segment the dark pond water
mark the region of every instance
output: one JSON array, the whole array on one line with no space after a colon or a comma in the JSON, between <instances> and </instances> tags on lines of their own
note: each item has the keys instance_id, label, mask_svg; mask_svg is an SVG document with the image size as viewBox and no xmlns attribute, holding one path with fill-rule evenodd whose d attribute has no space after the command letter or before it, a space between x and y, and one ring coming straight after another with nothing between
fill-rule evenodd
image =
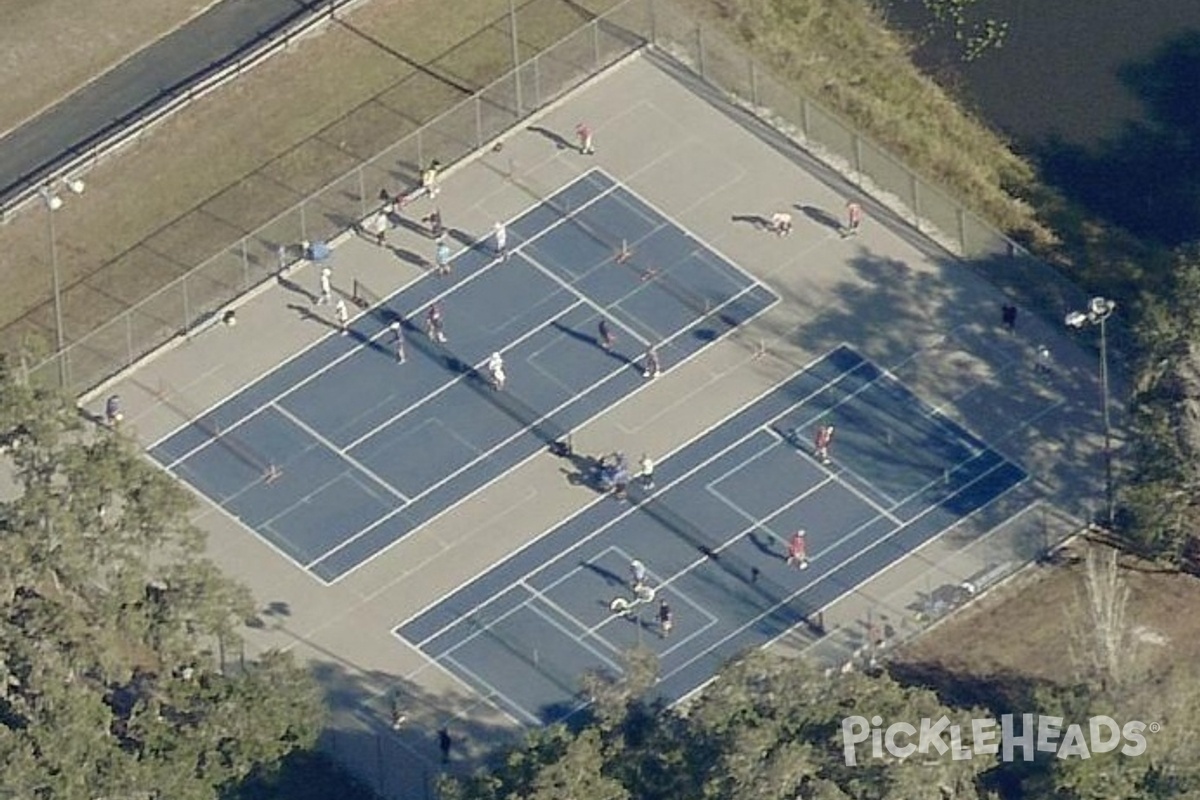
<instances>
[{"instance_id":1,"label":"dark pond water","mask_svg":"<svg viewBox=\"0 0 1200 800\"><path fill-rule=\"evenodd\" d=\"M1145 237L1169 244L1200 240L1200 0L982 0L975 12L1009 22L1005 44L969 63L962 60L959 47L946 35L929 37L918 53L919 63L943 82L955 86L984 119L1010 137L1018 149L1037 160L1046 178L1096 213ZM921 35L924 19L913 10L921 5L918 0L894 0L888 14L893 23Z\"/></svg>"}]
</instances>

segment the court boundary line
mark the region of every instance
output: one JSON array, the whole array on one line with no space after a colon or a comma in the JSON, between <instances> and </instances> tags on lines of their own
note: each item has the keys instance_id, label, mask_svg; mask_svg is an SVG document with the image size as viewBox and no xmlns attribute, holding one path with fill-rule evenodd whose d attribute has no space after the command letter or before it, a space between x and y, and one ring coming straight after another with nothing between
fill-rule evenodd
<instances>
[{"instance_id":1,"label":"court boundary line","mask_svg":"<svg viewBox=\"0 0 1200 800\"><path fill-rule=\"evenodd\" d=\"M416 401L354 439L346 445L346 450L352 450L372 437L383 429L429 403L447 391L469 381L474 377L472 372L463 372L438 386L435 390L424 395ZM580 301L576 300L550 318L539 323L525 332L497 352L507 354L515 347L541 332L561 315L569 313L580 306ZM479 365L471 365L474 372L478 373ZM479 363L486 364L486 360Z\"/></svg>"},{"instance_id":2,"label":"court boundary line","mask_svg":"<svg viewBox=\"0 0 1200 800\"><path fill-rule=\"evenodd\" d=\"M384 488L395 497L399 499L407 506L410 502L409 498L402 492L386 482L373 471L365 467L355 458L337 446L302 420L295 414L273 401L263 409L273 409L288 421L314 439L317 443L330 451L352 467L358 470Z\"/></svg>"},{"instance_id":3,"label":"court boundary line","mask_svg":"<svg viewBox=\"0 0 1200 800\"><path fill-rule=\"evenodd\" d=\"M407 641L399 630L499 567L513 560L557 530L611 498L600 496L574 512L552 524L501 559L486 566L442 595L393 625L393 634ZM764 390L737 407L728 414L700 431L693 437L664 454L660 462L667 461L712 432L731 421L739 415L778 390L780 386L789 382L827 359L845 345L837 345L813 359L783 380ZM590 534L567 550L555 556L554 561L588 541L617 520L612 520ZM830 384L842 379L849 371L843 371L834 379L823 384L817 391L822 391ZM694 469L663 486L661 490L669 488L694 471ZM633 512L638 506L632 506L619 514L618 519ZM747 436L739 438L735 445L752 436L753 432Z\"/></svg>"},{"instance_id":4,"label":"court boundary line","mask_svg":"<svg viewBox=\"0 0 1200 800\"><path fill-rule=\"evenodd\" d=\"M537 725L542 725L542 721L534 717L520 704L515 702L502 691L495 687L489 682L481 678L471 669L463 665L452 656L447 656L445 660L454 666L450 667L435 660L433 662L452 675L460 682L466 684L475 694L479 694L477 686L484 687L488 694L480 695L483 700L491 705L517 725L524 728L527 723L523 723L516 714L524 714L530 717L528 724ZM469 679L479 682L473 687L453 672L455 668L467 675ZM511 707L506 709L501 703L496 702L495 698L501 698L503 703Z\"/></svg>"},{"instance_id":5,"label":"court boundary line","mask_svg":"<svg viewBox=\"0 0 1200 800\"><path fill-rule=\"evenodd\" d=\"M348 478L364 491L370 493L368 489L355 480L352 472L344 470L322 484L314 491L298 500L267 519L261 524L265 526L272 526L275 521L294 512L309 500L333 485ZM272 527L271 530L283 539L282 532ZM382 498L377 498L382 507L384 503Z\"/></svg>"},{"instance_id":6,"label":"court boundary line","mask_svg":"<svg viewBox=\"0 0 1200 800\"><path fill-rule=\"evenodd\" d=\"M663 658L699 636L717 624L720 618L716 616L703 605L692 599L691 595L676 588L671 588L672 593L679 597L692 609L707 618L707 622L688 636L673 640L673 644L658 653L659 659ZM610 613L598 624L588 629L590 635L612 647L612 643L604 636L600 634L600 630L607 625L617 622L622 618L621 614ZM598 555L602 555L611 551L618 553L628 562L632 557L617 545L611 545ZM648 569L648 575L659 577L657 588L661 589L669 585L671 579L665 579ZM577 565L568 575L556 581L553 585L557 586L567 577L583 569ZM635 614L637 625L642 626L641 616Z\"/></svg>"},{"instance_id":7,"label":"court boundary line","mask_svg":"<svg viewBox=\"0 0 1200 800\"><path fill-rule=\"evenodd\" d=\"M527 433L530 426L525 426L472 461L444 477L437 483L413 496L411 502L415 503L459 475ZM495 482L518 469L541 452L540 448L533 453L519 460L480 486L476 488L421 523L420 527L427 525L485 489ZM579 392L569 400L550 410L535 420L533 425L542 424L589 393L624 373L628 368L623 366L614 370L608 375ZM309 568L363 537L374 528L392 518L393 514L360 531L353 539L339 544L319 559L305 567ZM340 575L333 581L325 583L330 585L350 575L400 542L404 537L400 537ZM642 382L605 409L604 413L610 412L643 390L646 384ZM767 311L782 300L772 291L773 301L745 320L744 325ZM683 364L705 352L708 346L725 337L718 337L714 342L709 342L678 363ZM730 298L718 308L738 299L739 295ZM594 420L598 414L588 418L587 422ZM752 286L746 292L760 287Z\"/></svg>"},{"instance_id":8,"label":"court boundary line","mask_svg":"<svg viewBox=\"0 0 1200 800\"><path fill-rule=\"evenodd\" d=\"M866 547L828 569L826 573L778 601L768 608L721 638L710 647L704 649L659 678L659 683L669 679L754 625L766 617L777 613L791 603L800 595L814 588L827 579L832 577L846 566L883 543L894 539L897 534L927 516L940 506L940 503L932 503L907 522L893 523L895 526L883 536L869 543ZM934 533L917 548L907 553L914 553L929 543L939 538L981 512L1007 494L1025 483L1030 477L1028 472L1015 463L997 453L1001 457L1001 461L959 488L951 497L955 496L981 481L1003 467L1010 465L1020 470L1022 477L1014 484L998 494L988 499L977 509L956 519L953 523L942 528ZM760 518L755 518L739 509L733 504L729 504L734 511L746 517L749 525L714 549L714 553L720 553L744 539L754 530L762 528L764 524L799 503L807 496L829 484L836 477L826 472L827 478L805 492ZM668 578L659 580L659 588L669 588L679 578L689 574L713 560L710 556L704 555L687 564L680 571ZM837 548L856 537L882 517L877 515L841 537L825 550ZM705 615L714 620L686 639L680 641L677 647L682 647L684 643L700 635L706 630L716 624L711 612L695 603L687 593L672 588L671 590L687 598L688 604L701 609ZM525 572L518 583L532 593L544 596L544 592L536 589L528 583L529 579L547 565L541 565L536 569ZM599 641L612 649L612 643L598 632L602 627L613 620L607 617L599 625L586 629L588 633ZM430 641L456 626L459 620L431 635L415 646L421 649ZM575 566L565 576L561 576L546 587L548 591L559 585L569 577L580 571L581 567ZM577 551L580 546L595 537L590 535L553 559L552 563L568 553ZM875 571L856 586L873 579L887 568L897 562L893 560L886 563L883 569ZM664 488L669 488L693 476L697 470L691 470ZM605 530L628 515L628 511L600 528L595 533ZM793 624L787 630L759 647L765 647L796 628ZM614 552L625 554L622 549L615 545L611 545L599 553ZM676 703L700 689L716 678L706 681L682 697ZM564 613L565 618L582 627L580 621L569 613ZM775 447L774 442L771 446L755 454L752 458L757 458ZM750 459L743 459L733 471L743 468ZM400 636L399 630L407 621L398 625L393 630L395 635ZM853 587L838 596L838 600L853 591ZM764 425L757 428L755 432L770 430ZM734 448L732 446L722 451L719 455L724 455ZM967 463L980 456L975 456L962 463ZM843 372L838 379L848 374L849 370ZM772 436L778 444L778 437ZM924 489L913 494L920 494ZM704 487L709 488L711 482ZM696 436L697 440L703 436Z\"/></svg>"},{"instance_id":9,"label":"court boundary line","mask_svg":"<svg viewBox=\"0 0 1200 800\"><path fill-rule=\"evenodd\" d=\"M709 492L719 501L723 503L737 515L742 517L748 522L758 521L757 527L770 536L774 541L786 545L788 540L784 537L777 534L772 528L767 526L767 521L777 516L780 512L785 510L831 484L836 484L836 479L832 474L826 473L825 477L812 487L804 491L791 501L761 517L755 517L747 511L724 495L721 491L706 485L705 490ZM879 519L878 511L874 519Z\"/></svg>"},{"instance_id":10,"label":"court boundary line","mask_svg":"<svg viewBox=\"0 0 1200 800\"><path fill-rule=\"evenodd\" d=\"M895 538L897 534L929 513L936 506L932 506L910 522L896 528L840 562L786 597L764 612L757 615L737 628L717 642L708 650L697 655L660 677L660 681L667 680L694 663L705 655L795 600L803 593L811 590L824 581L835 577L835 573L879 546ZM1025 477L1001 493L991 498L977 509L955 521L955 525L979 512L1028 479L1028 474L1021 470ZM977 482L1008 462L1005 461L967 484L964 489ZM933 534L925 541L932 541L954 526L946 526ZM840 599L853 590L848 590L836 596ZM796 626L792 624L785 633L794 630ZM883 570L872 572L872 577ZM888 564L895 562L889 559Z\"/></svg>"},{"instance_id":11,"label":"court boundary line","mask_svg":"<svg viewBox=\"0 0 1200 800\"><path fill-rule=\"evenodd\" d=\"M338 332L330 331L257 376L253 377L208 406L192 419L184 421L146 447L147 451L154 449L187 427L194 424L193 420L206 416L238 395L275 374L318 346L334 337ZM429 272L422 272L387 295L374 305L360 312L353 317L351 324L390 304L393 300L430 276ZM503 263L503 259L493 258L484 263L477 272L457 280L454 285L437 294L427 303L417 306L418 309L439 301L462 284L469 282ZM329 362L316 371L305 376L305 383L359 350L362 346L357 346ZM514 221L531 213L547 201L540 198L527 206L506 221L506 226L511 226ZM593 170L589 171L555 189L550 196L560 193L586 178ZM517 247L536 240L563 221L559 218ZM386 325L372 337L364 337L360 345L373 342L389 330ZM579 207L583 208L616 188L616 183ZM474 249L470 246L464 246L453 256L452 260ZM273 402L301 384L292 384L287 390L272 397Z\"/></svg>"}]
</instances>

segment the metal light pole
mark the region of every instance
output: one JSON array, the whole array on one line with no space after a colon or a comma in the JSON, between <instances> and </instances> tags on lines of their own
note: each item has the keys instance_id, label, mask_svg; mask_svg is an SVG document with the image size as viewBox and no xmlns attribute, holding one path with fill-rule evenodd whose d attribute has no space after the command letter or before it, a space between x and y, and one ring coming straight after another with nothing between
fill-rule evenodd
<instances>
[{"instance_id":1,"label":"metal light pole","mask_svg":"<svg viewBox=\"0 0 1200 800\"><path fill-rule=\"evenodd\" d=\"M48 184L39 191L47 213L48 232L56 329L56 355L59 364L60 382L61 388L66 389L68 384L68 374L64 351L66 346L57 249L55 222L55 212L62 208L64 201L55 191L57 184ZM60 181L59 185L64 186L76 195L82 194L85 189L84 181L77 179Z\"/></svg>"},{"instance_id":2,"label":"metal light pole","mask_svg":"<svg viewBox=\"0 0 1200 800\"><path fill-rule=\"evenodd\" d=\"M1106 520L1109 530L1113 528L1115 520L1115 489L1113 476L1111 424L1110 419L1106 321L1116 309L1116 303L1106 298L1098 296L1091 299L1086 312L1074 311L1067 314L1065 321L1068 327L1077 330L1089 325L1098 325L1100 329L1100 358L1101 404L1104 432L1104 448L1106 495Z\"/></svg>"}]
</instances>

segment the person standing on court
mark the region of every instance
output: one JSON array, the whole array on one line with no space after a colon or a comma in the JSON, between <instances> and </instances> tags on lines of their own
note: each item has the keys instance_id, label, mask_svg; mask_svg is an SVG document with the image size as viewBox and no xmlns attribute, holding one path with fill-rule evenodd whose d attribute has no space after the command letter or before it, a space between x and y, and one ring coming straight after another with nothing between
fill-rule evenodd
<instances>
[{"instance_id":1,"label":"person standing on court","mask_svg":"<svg viewBox=\"0 0 1200 800\"><path fill-rule=\"evenodd\" d=\"M644 359L643 372L643 377L647 379L652 379L658 377L661 373L661 364L658 356L656 347L652 344L648 346Z\"/></svg>"},{"instance_id":2,"label":"person standing on court","mask_svg":"<svg viewBox=\"0 0 1200 800\"><path fill-rule=\"evenodd\" d=\"M640 587L645 586L647 574L647 570L643 562L638 559L633 559L630 563L630 569L632 577L632 582L631 586L635 594Z\"/></svg>"},{"instance_id":3,"label":"person standing on court","mask_svg":"<svg viewBox=\"0 0 1200 800\"><path fill-rule=\"evenodd\" d=\"M443 765L448 764L450 761L453 744L453 740L447 728L443 727L438 730L438 743Z\"/></svg>"},{"instance_id":4,"label":"person standing on court","mask_svg":"<svg viewBox=\"0 0 1200 800\"><path fill-rule=\"evenodd\" d=\"M769 223L769 230L779 236L787 236L792 232L793 224L793 219L791 214L783 211L773 213Z\"/></svg>"},{"instance_id":5,"label":"person standing on court","mask_svg":"<svg viewBox=\"0 0 1200 800\"><path fill-rule=\"evenodd\" d=\"M606 319L601 318L598 324L598 344L606 351L610 351L615 343L615 336L612 332Z\"/></svg>"},{"instance_id":6,"label":"person standing on court","mask_svg":"<svg viewBox=\"0 0 1200 800\"><path fill-rule=\"evenodd\" d=\"M349 320L348 308L343 298L339 298L335 307L335 315L341 335L347 334L347 327Z\"/></svg>"},{"instance_id":7,"label":"person standing on court","mask_svg":"<svg viewBox=\"0 0 1200 800\"><path fill-rule=\"evenodd\" d=\"M451 262L451 250L444 236L440 236L436 241L435 259L437 268L437 274L442 275L448 275L452 271Z\"/></svg>"},{"instance_id":8,"label":"person standing on court","mask_svg":"<svg viewBox=\"0 0 1200 800\"><path fill-rule=\"evenodd\" d=\"M391 323L389 328L392 332L393 336L394 349L398 363L403 364L406 362L405 341L402 322L398 320Z\"/></svg>"},{"instance_id":9,"label":"person standing on court","mask_svg":"<svg viewBox=\"0 0 1200 800\"><path fill-rule=\"evenodd\" d=\"M429 338L433 341L439 343L445 343L447 339L444 332L444 320L440 302L435 302L430 305L426 315L426 331Z\"/></svg>"},{"instance_id":10,"label":"person standing on court","mask_svg":"<svg viewBox=\"0 0 1200 800\"><path fill-rule=\"evenodd\" d=\"M660 637L666 639L673 628L673 613L671 608L665 599L660 600L657 616L659 624Z\"/></svg>"},{"instance_id":11,"label":"person standing on court","mask_svg":"<svg viewBox=\"0 0 1200 800\"><path fill-rule=\"evenodd\" d=\"M823 465L827 465L831 463L829 451L833 438L835 429L833 425L826 424L818 426L814 438L814 452Z\"/></svg>"},{"instance_id":12,"label":"person standing on court","mask_svg":"<svg viewBox=\"0 0 1200 800\"><path fill-rule=\"evenodd\" d=\"M847 219L847 224L842 233L843 237L852 236L857 234L860 228L863 216L863 211L861 205L854 201L848 201L846 205Z\"/></svg>"},{"instance_id":13,"label":"person standing on court","mask_svg":"<svg viewBox=\"0 0 1200 800\"><path fill-rule=\"evenodd\" d=\"M332 293L331 278L332 272L329 267L323 267L320 276L320 291L319 296L316 301L317 305L331 304L332 300Z\"/></svg>"},{"instance_id":14,"label":"person standing on court","mask_svg":"<svg viewBox=\"0 0 1200 800\"><path fill-rule=\"evenodd\" d=\"M503 390L506 379L504 368L503 358L499 352L493 352L489 358L487 364L487 370L489 374L489 380L493 388L498 391Z\"/></svg>"},{"instance_id":15,"label":"person standing on court","mask_svg":"<svg viewBox=\"0 0 1200 800\"><path fill-rule=\"evenodd\" d=\"M576 125L575 131L577 139L579 143L579 153L585 155L591 155L595 153L593 138L593 134L590 128L582 122Z\"/></svg>"},{"instance_id":16,"label":"person standing on court","mask_svg":"<svg viewBox=\"0 0 1200 800\"><path fill-rule=\"evenodd\" d=\"M503 222L497 220L493 227L493 239L494 255L503 260L507 260L507 229Z\"/></svg>"},{"instance_id":17,"label":"person standing on court","mask_svg":"<svg viewBox=\"0 0 1200 800\"><path fill-rule=\"evenodd\" d=\"M654 471L655 465L653 460L647 453L643 453L640 462L640 481L642 489L648 491L653 490L655 486L654 479Z\"/></svg>"},{"instance_id":18,"label":"person standing on court","mask_svg":"<svg viewBox=\"0 0 1200 800\"><path fill-rule=\"evenodd\" d=\"M806 530L798 530L794 534L789 543L786 561L788 565L802 570L807 569L808 565L806 546Z\"/></svg>"}]
</instances>

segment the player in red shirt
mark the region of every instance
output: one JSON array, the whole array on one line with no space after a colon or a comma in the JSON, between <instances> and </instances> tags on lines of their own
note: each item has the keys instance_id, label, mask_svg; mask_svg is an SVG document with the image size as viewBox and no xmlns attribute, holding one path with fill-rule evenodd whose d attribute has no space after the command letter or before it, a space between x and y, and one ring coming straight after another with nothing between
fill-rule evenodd
<instances>
[{"instance_id":1,"label":"player in red shirt","mask_svg":"<svg viewBox=\"0 0 1200 800\"><path fill-rule=\"evenodd\" d=\"M800 530L793 535L788 547L787 564L802 570L808 568L808 563L806 545L806 531Z\"/></svg>"},{"instance_id":2,"label":"player in red shirt","mask_svg":"<svg viewBox=\"0 0 1200 800\"><path fill-rule=\"evenodd\" d=\"M830 425L822 425L817 428L814 438L814 450L817 457L822 463L828 465L830 462L829 450L834 434L834 426Z\"/></svg>"}]
</instances>

